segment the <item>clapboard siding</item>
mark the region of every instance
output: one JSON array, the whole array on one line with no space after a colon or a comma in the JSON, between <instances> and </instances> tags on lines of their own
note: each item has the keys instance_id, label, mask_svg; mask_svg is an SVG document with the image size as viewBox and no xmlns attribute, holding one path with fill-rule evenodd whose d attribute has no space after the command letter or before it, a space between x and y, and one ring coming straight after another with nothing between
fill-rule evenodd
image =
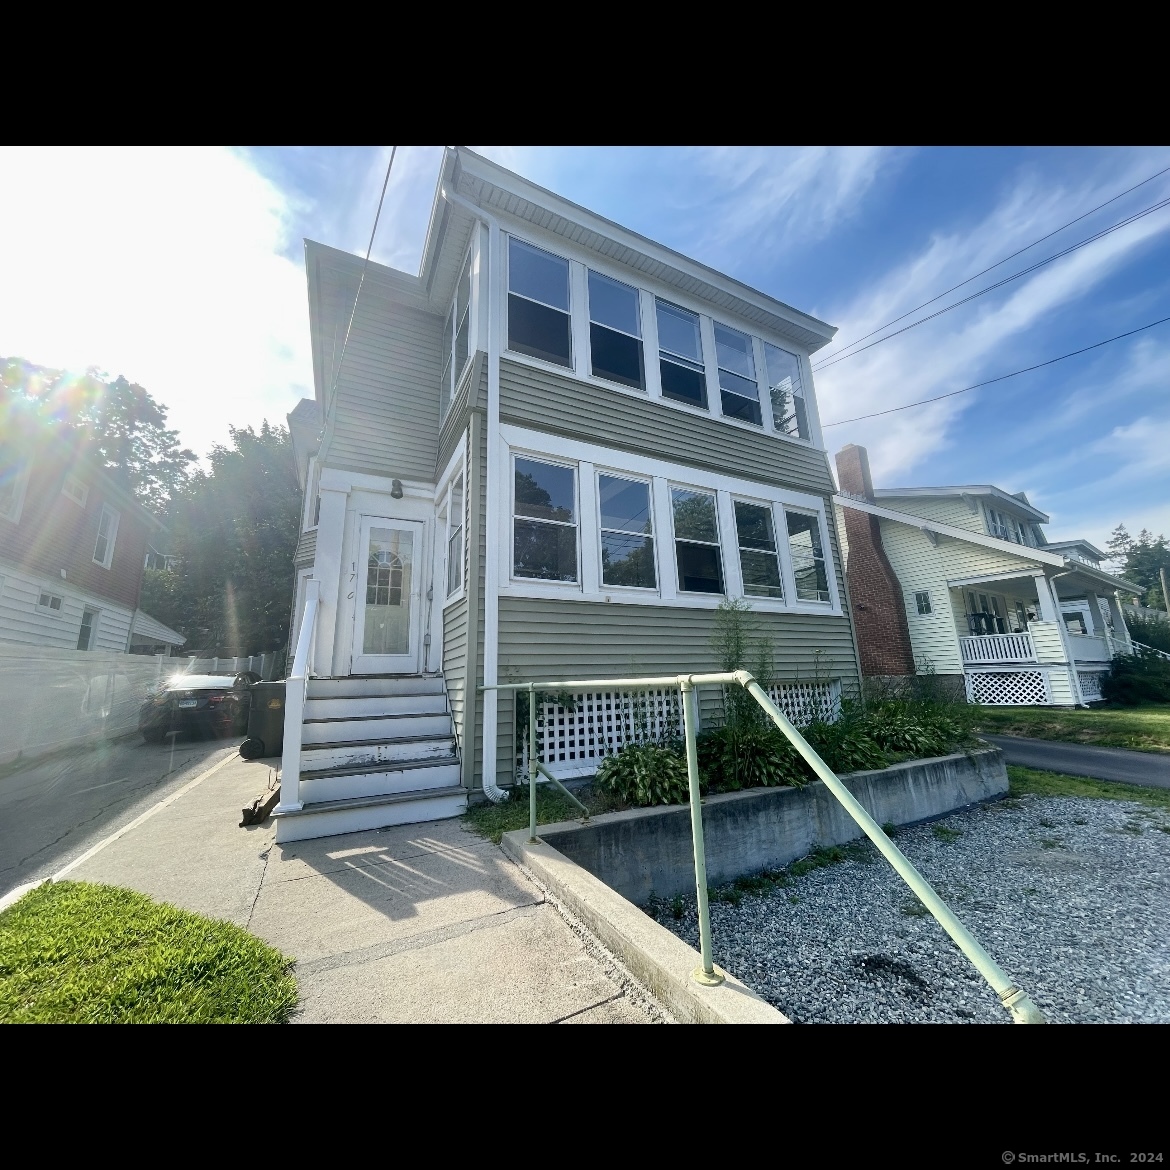
<instances>
[{"instance_id":1,"label":"clapboard siding","mask_svg":"<svg viewBox=\"0 0 1170 1170\"><path fill-rule=\"evenodd\" d=\"M468 601L465 596L444 609L443 626L443 662L442 666L450 709L459 743L461 747L466 743L464 722L466 705Z\"/></svg>"},{"instance_id":2,"label":"clapboard siding","mask_svg":"<svg viewBox=\"0 0 1170 1170\"><path fill-rule=\"evenodd\" d=\"M502 421L763 482L820 494L831 494L834 488L825 453L809 446L673 408L647 398L608 389L547 370L504 359L501 363L500 409Z\"/></svg>"},{"instance_id":3,"label":"clapboard siding","mask_svg":"<svg viewBox=\"0 0 1170 1170\"><path fill-rule=\"evenodd\" d=\"M440 354L443 318L405 306L374 286L363 287L338 378L331 439L325 461L332 467L428 482L433 481L439 435ZM348 319L353 294L341 287L338 295L343 299L332 306L334 320Z\"/></svg>"},{"instance_id":4,"label":"clapboard siding","mask_svg":"<svg viewBox=\"0 0 1170 1170\"><path fill-rule=\"evenodd\" d=\"M717 616L712 610L649 606L618 605L568 600L501 598L500 603L500 680L513 681L646 676L721 669L712 641ZM799 614L753 613L752 620L775 641L775 678L787 680L817 676L841 679L846 695L857 691L857 670L850 624L846 617ZM514 743L510 710L501 705L497 754L498 775L501 781L512 775Z\"/></svg>"},{"instance_id":5,"label":"clapboard siding","mask_svg":"<svg viewBox=\"0 0 1170 1170\"><path fill-rule=\"evenodd\" d=\"M928 658L937 673L959 673L963 670L957 637L966 633L961 592L948 589L947 581L1002 572L1013 573L1036 563L1028 560L1026 547L1020 546L1020 556L941 536L936 548L918 528L882 518L880 524L883 544L892 567L901 584L915 661L920 665ZM918 615L914 594L920 590L931 591L933 612L929 615ZM1029 597L1028 589L1005 582L1013 596Z\"/></svg>"},{"instance_id":6,"label":"clapboard siding","mask_svg":"<svg viewBox=\"0 0 1170 1170\"><path fill-rule=\"evenodd\" d=\"M127 647L133 611L87 592L81 592L67 581L39 578L0 562L0 641L12 643L76 650L81 627L83 609L90 608L98 611L96 637L91 648L124 652ZM37 606L38 597L43 590L63 597L62 609L55 613Z\"/></svg>"},{"instance_id":7,"label":"clapboard siding","mask_svg":"<svg viewBox=\"0 0 1170 1170\"><path fill-rule=\"evenodd\" d=\"M475 353L458 387L451 407L441 427L435 473L435 478L442 474L453 455L466 428L470 410L479 407L486 401L487 373L486 355L482 351Z\"/></svg>"},{"instance_id":8,"label":"clapboard siding","mask_svg":"<svg viewBox=\"0 0 1170 1170\"><path fill-rule=\"evenodd\" d=\"M317 528L300 533L294 556L294 566L299 569L312 566L315 562L317 538Z\"/></svg>"},{"instance_id":9,"label":"clapboard siding","mask_svg":"<svg viewBox=\"0 0 1170 1170\"><path fill-rule=\"evenodd\" d=\"M876 501L879 506L970 531L986 534L982 514L978 509L974 513L961 498L947 497L883 497Z\"/></svg>"}]
</instances>

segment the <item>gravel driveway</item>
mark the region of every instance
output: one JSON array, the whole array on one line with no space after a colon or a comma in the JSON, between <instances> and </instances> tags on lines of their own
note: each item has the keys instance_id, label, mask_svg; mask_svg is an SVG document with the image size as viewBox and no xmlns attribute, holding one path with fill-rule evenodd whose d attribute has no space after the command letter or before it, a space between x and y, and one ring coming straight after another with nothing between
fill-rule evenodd
<instances>
[{"instance_id":1,"label":"gravel driveway","mask_svg":"<svg viewBox=\"0 0 1170 1170\"><path fill-rule=\"evenodd\" d=\"M1015 982L1027 990L1051 1022L1170 1022L1170 814L1140 805L1095 799L1026 796L981 807L897 833L896 842ZM1011 1022L992 991L869 842L851 851L859 857L813 871L765 894L744 894L738 906L711 902L715 960L797 1022ZM698 934L693 896L684 902L681 920L662 902L650 908L659 921L697 948Z\"/></svg>"}]
</instances>

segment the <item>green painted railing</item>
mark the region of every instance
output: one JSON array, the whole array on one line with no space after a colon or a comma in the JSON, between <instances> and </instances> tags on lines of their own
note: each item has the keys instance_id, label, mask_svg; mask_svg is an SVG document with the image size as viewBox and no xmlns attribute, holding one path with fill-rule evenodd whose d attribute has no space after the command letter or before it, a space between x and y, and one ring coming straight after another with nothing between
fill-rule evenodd
<instances>
[{"instance_id":1,"label":"green painted railing","mask_svg":"<svg viewBox=\"0 0 1170 1170\"><path fill-rule=\"evenodd\" d=\"M691 975L698 982L710 985L722 983L724 976L713 964L697 754L698 717L695 688L701 685L743 686L786 737L989 984L1017 1023L1045 1023L1044 1017L1025 991L1016 986L810 745L748 671L723 673L680 675L645 678L543 681L482 686L478 689L524 691L529 693L529 840L536 841L536 787L541 774L557 785L588 818L588 810L539 762L537 748L536 691L621 690L679 687L683 709L702 964Z\"/></svg>"}]
</instances>

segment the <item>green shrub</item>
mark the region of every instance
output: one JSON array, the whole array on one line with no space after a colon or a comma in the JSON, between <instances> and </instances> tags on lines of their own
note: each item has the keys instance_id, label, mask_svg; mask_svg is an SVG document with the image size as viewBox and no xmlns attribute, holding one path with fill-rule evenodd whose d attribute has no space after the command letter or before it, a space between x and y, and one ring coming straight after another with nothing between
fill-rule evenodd
<instances>
[{"instance_id":1,"label":"green shrub","mask_svg":"<svg viewBox=\"0 0 1170 1170\"><path fill-rule=\"evenodd\" d=\"M598 788L621 804L643 806L689 803L688 769L685 758L674 749L653 743L627 745L617 755L607 757L599 767L595 782Z\"/></svg>"},{"instance_id":2,"label":"green shrub","mask_svg":"<svg viewBox=\"0 0 1170 1170\"><path fill-rule=\"evenodd\" d=\"M731 791L755 787L798 786L812 778L811 771L785 736L775 727L740 722L704 733L698 740L699 767L714 791Z\"/></svg>"},{"instance_id":3,"label":"green shrub","mask_svg":"<svg viewBox=\"0 0 1170 1170\"><path fill-rule=\"evenodd\" d=\"M830 768L837 774L886 768L891 762L885 749L872 738L865 721L846 712L836 723L813 722L803 730L804 737Z\"/></svg>"},{"instance_id":4,"label":"green shrub","mask_svg":"<svg viewBox=\"0 0 1170 1170\"><path fill-rule=\"evenodd\" d=\"M1170 621L1159 618L1130 613L1125 614L1125 622L1132 640L1170 653Z\"/></svg>"},{"instance_id":5,"label":"green shrub","mask_svg":"<svg viewBox=\"0 0 1170 1170\"><path fill-rule=\"evenodd\" d=\"M916 759L947 754L967 739L968 731L963 720L941 710L932 710L929 705L909 702L897 703L888 702L871 705L864 717L865 730L872 741L889 752L906 754Z\"/></svg>"},{"instance_id":6,"label":"green shrub","mask_svg":"<svg viewBox=\"0 0 1170 1170\"><path fill-rule=\"evenodd\" d=\"M1113 658L1110 672L1102 681L1102 694L1109 701L1131 706L1146 702L1170 702L1170 661L1154 650L1136 646L1133 655L1118 655Z\"/></svg>"}]
</instances>

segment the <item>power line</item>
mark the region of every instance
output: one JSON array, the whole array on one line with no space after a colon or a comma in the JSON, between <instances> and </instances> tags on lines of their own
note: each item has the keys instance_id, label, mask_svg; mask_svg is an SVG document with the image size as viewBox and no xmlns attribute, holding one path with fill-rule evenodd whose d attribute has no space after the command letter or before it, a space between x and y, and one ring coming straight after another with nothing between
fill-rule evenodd
<instances>
[{"instance_id":1,"label":"power line","mask_svg":"<svg viewBox=\"0 0 1170 1170\"><path fill-rule=\"evenodd\" d=\"M375 236L391 171L398 146L393 146L385 177L361 274L343 344L334 375L329 397L332 398L337 386L348 342L356 314L356 310L366 275Z\"/></svg>"},{"instance_id":2,"label":"power line","mask_svg":"<svg viewBox=\"0 0 1170 1170\"><path fill-rule=\"evenodd\" d=\"M847 354L841 354L814 367L814 372L818 372L880 344L1018 279L1144 217L1170 205L1170 196L1057 253L943 308Z\"/></svg>"},{"instance_id":3,"label":"power line","mask_svg":"<svg viewBox=\"0 0 1170 1170\"><path fill-rule=\"evenodd\" d=\"M834 358L842 356L845 351L897 323L1009 261L1059 233L1170 171L1169 166L1135 185L1036 240L932 298L843 347L839 353L825 356Z\"/></svg>"},{"instance_id":4,"label":"power line","mask_svg":"<svg viewBox=\"0 0 1170 1170\"><path fill-rule=\"evenodd\" d=\"M1168 316L1138 328L1032 366L1003 375L951 392L923 400L853 418L822 424L822 428L841 425L885 415L938 401L1045 367L1155 327L1170 320Z\"/></svg>"}]
</instances>

